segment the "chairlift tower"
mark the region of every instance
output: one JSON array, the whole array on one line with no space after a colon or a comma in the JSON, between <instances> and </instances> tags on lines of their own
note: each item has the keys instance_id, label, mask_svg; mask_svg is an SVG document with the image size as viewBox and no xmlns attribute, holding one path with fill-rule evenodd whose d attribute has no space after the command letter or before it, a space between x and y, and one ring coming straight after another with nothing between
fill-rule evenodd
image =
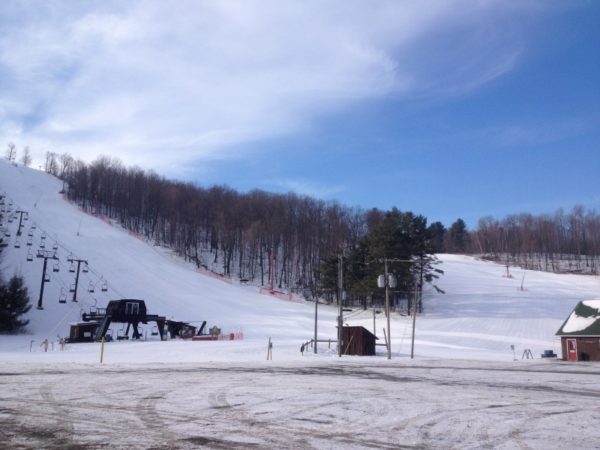
<instances>
[{"instance_id":1,"label":"chairlift tower","mask_svg":"<svg viewBox=\"0 0 600 450\"><path fill-rule=\"evenodd\" d=\"M17 236L21 236L22 233L21 230L23 226L22 222L28 220L28 212L26 211L21 210L17 210L16 209L15 214L19 214L19 224L17 232Z\"/></svg>"},{"instance_id":2,"label":"chairlift tower","mask_svg":"<svg viewBox=\"0 0 600 450\"><path fill-rule=\"evenodd\" d=\"M57 252L45 250L38 250L37 255L38 258L43 258L44 260L42 275L40 291L37 307L38 311L43 309L42 303L43 301L43 296L45 283L50 280L46 275L47 263L48 259L58 260L56 253Z\"/></svg>"},{"instance_id":3,"label":"chairlift tower","mask_svg":"<svg viewBox=\"0 0 600 450\"><path fill-rule=\"evenodd\" d=\"M87 260L80 259L76 259L71 256L70 255L67 259L68 262L73 263L77 262L76 274L75 285L73 291L73 295L72 302L77 302L77 296L79 277L82 262L83 264L84 262L84 267L87 268L88 264Z\"/></svg>"}]
</instances>

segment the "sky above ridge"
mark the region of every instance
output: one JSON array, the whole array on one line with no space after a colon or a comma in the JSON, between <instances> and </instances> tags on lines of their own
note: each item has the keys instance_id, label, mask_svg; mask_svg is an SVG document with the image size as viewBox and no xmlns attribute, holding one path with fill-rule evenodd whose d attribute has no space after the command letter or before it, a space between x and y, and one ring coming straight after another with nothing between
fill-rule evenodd
<instances>
[{"instance_id":1,"label":"sky above ridge","mask_svg":"<svg viewBox=\"0 0 600 450\"><path fill-rule=\"evenodd\" d=\"M304 194L353 206L411 210L448 224L460 217L473 227L481 216L524 212L549 213L578 204L600 210L600 3L589 1L316 1L147 1L31 2L7 0L0 4L0 140L17 144L17 158L26 144L30 147L36 168L43 163L45 152L68 153L89 163L101 154L175 178L206 185L225 184L242 191L254 189Z\"/></svg>"}]
</instances>

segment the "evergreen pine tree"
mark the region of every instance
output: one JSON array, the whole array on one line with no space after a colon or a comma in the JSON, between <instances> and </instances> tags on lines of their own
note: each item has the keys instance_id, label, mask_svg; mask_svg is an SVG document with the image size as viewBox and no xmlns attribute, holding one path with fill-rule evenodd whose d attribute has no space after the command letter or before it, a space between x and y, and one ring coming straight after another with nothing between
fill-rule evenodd
<instances>
[{"instance_id":1,"label":"evergreen pine tree","mask_svg":"<svg viewBox=\"0 0 600 450\"><path fill-rule=\"evenodd\" d=\"M31 307L27 288L24 284L23 278L15 275L9 280L7 284L0 283L0 332L5 333L17 333L23 331L29 322L28 320L21 320L20 317L29 311Z\"/></svg>"},{"instance_id":2,"label":"evergreen pine tree","mask_svg":"<svg viewBox=\"0 0 600 450\"><path fill-rule=\"evenodd\" d=\"M451 247L451 251L457 253L463 253L466 251L468 239L468 233L466 225L464 221L459 218L451 225L449 232L449 238Z\"/></svg>"}]
</instances>

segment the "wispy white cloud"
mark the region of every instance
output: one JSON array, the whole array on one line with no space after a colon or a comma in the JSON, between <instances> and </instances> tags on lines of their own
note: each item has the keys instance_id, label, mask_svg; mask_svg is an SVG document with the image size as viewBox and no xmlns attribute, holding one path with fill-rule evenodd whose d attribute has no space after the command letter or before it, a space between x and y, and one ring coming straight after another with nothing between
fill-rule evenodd
<instances>
[{"instance_id":1,"label":"wispy white cloud","mask_svg":"<svg viewBox=\"0 0 600 450\"><path fill-rule=\"evenodd\" d=\"M233 145L302 131L321 117L367 99L429 95L462 95L510 71L516 65L523 46L518 36L501 31L511 19L532 13L507 1L466 3L458 1L304 2L259 1L166 2L160 0L132 2L38 2L35 9L23 2L3 2L0 8L0 139L30 145L39 161L45 151L69 152L88 161L102 153L120 157L124 162L148 168L183 167L193 160L242 157ZM485 39L477 39L485 28Z\"/></svg>"}]
</instances>

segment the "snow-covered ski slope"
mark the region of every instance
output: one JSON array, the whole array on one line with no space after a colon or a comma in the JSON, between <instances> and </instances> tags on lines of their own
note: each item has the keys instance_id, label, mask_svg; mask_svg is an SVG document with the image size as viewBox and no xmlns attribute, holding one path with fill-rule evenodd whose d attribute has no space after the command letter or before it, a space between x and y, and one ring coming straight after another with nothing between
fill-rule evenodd
<instances>
[{"instance_id":1,"label":"snow-covered ski slope","mask_svg":"<svg viewBox=\"0 0 600 450\"><path fill-rule=\"evenodd\" d=\"M146 329L147 338L155 342L112 342L110 350L111 357L129 362L165 361L230 360L264 359L267 338L272 337L276 359L300 359L299 345L314 335L314 304L287 301L260 294L256 286L241 286L235 281L228 283L199 273L167 250L132 235L115 223L83 213L60 194L62 182L40 171L12 165L3 160L0 164L0 193L5 193L13 208L28 211L29 219L24 225L19 248L14 247L18 223L3 221L10 234L2 263L5 278L15 273L25 276L33 306L29 314L29 334L17 336L0 336L0 351L3 359L55 358L61 360L86 360L94 344L70 345L68 351L42 354L38 345L45 337L54 342L60 336L68 336L69 323L79 320L80 314L93 306L104 307L110 298L139 298L145 300L150 313L199 324L205 320L227 332L243 331L244 340L211 342L158 342L151 334L152 323ZM464 256L440 255L445 273L438 282L445 294L428 291L425 298L425 313L417 318L415 357L513 360L511 345L515 345L517 358L527 348L537 356L545 349L561 350L554 334L576 303L581 300L600 298L600 279L592 276L562 275L527 271L523 282L523 269L511 268L512 278L506 278L506 267ZM394 314L391 319L393 358L406 358L410 352L411 318ZM49 260L50 282L45 284L42 310L36 309L40 288L43 260L35 257L36 252L43 241L47 250L58 244L59 272L52 271L54 261ZM69 289L74 280L67 261L69 255L89 262L89 272L81 273L77 303L72 303ZM335 307L319 306L319 339L335 338ZM348 315L347 323L373 328L372 311ZM320 344L319 358L334 355L334 345ZM383 339L384 315L377 315L377 335ZM33 231L32 246L26 246L29 231ZM67 304L58 303L62 292L67 296ZM34 255L33 262L26 261L29 250ZM108 292L100 291L104 281L108 286ZM93 293L87 292L90 285L96 287Z\"/></svg>"}]
</instances>

